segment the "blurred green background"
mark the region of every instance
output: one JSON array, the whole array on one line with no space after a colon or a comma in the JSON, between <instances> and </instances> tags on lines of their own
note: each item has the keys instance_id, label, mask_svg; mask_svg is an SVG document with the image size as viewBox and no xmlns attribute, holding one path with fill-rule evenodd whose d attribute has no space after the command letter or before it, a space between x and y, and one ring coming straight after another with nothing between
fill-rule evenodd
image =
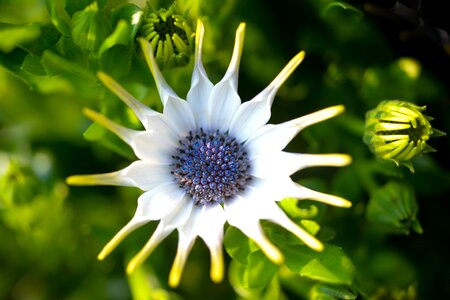
<instances>
[{"instance_id":1,"label":"blurred green background","mask_svg":"<svg viewBox=\"0 0 450 300\"><path fill-rule=\"evenodd\" d=\"M98 70L105 70L145 104L161 110L156 88L131 31L118 31L119 20L131 10L145 7L145 1L129 1L138 6L123 6L128 1L96 0L100 11L111 27L96 31L98 44L83 47L72 29L74 16L94 1L0 0L0 299L332 299L450 299L449 227L450 164L448 137L433 138L430 142L437 152L414 158L415 174L390 162L377 160L362 141L365 113L384 99L398 99L427 106L426 114L433 117L432 127L450 133L450 79L449 0L438 3L415 1L354 1L340 2L328 0L238 1L178 1L177 6L193 23L200 16L206 25L204 64L211 81L218 82L225 71L232 53L235 31L240 22L247 22L247 27L239 80L239 93L243 101L250 99L265 87L299 50L306 50L306 58L278 93L273 106L271 123L278 123L336 104L345 104L346 112L341 116L304 130L288 147L289 151L315 153L350 153L354 164L344 168L315 168L300 172L293 177L306 186L345 197L355 203L349 210L303 202L298 216L314 219L322 227L317 237L341 248L354 264L350 283L333 282L296 274L284 267L274 270L271 278L254 280L262 285L243 284L237 279L236 262L226 255L226 265L231 267L223 283L214 285L209 278L209 254L204 244L197 241L190 256L179 288L172 290L167 287L168 273L176 251L177 236L172 234L137 272L128 277L124 271L126 263L143 245L155 227L154 223L145 226L131 235L102 263L95 258L103 246L133 215L140 190L120 187L68 187L64 180L68 175L110 172L128 165L134 158L130 148L82 115L83 106L94 109L129 127L139 128L137 120L124 105L101 85L95 75ZM167 80L180 95L184 96L189 88L192 59L187 66L163 69ZM149 1L153 9L168 8L172 2ZM111 37L108 44L102 44L104 38Z\"/></svg>"}]
</instances>

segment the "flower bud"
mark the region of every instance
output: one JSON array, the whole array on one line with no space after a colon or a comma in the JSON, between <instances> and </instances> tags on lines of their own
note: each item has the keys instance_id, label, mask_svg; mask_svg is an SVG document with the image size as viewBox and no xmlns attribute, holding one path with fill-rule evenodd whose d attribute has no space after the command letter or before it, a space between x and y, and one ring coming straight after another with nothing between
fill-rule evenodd
<instances>
[{"instance_id":1,"label":"flower bud","mask_svg":"<svg viewBox=\"0 0 450 300\"><path fill-rule=\"evenodd\" d=\"M421 113L426 109L425 105L421 107L408 102L397 100L387 100L381 102L375 109L371 110L366 113L366 124L365 128L364 141L375 155L382 159L388 159L394 161L397 165L401 164L407 166L413 173L414 169L410 160L417 155L435 151L433 148L426 143L430 137L446 135L444 133L431 127L429 121L433 119Z\"/></svg>"},{"instance_id":2,"label":"flower bud","mask_svg":"<svg viewBox=\"0 0 450 300\"><path fill-rule=\"evenodd\" d=\"M152 47L157 62L160 68L169 67L185 66L189 63L189 59L194 49L194 34L190 20L176 13L174 4L168 9L161 9L155 12L149 12L143 20L140 30L140 35L149 41Z\"/></svg>"},{"instance_id":3,"label":"flower bud","mask_svg":"<svg viewBox=\"0 0 450 300\"><path fill-rule=\"evenodd\" d=\"M367 219L371 222L375 224L381 225L395 232L406 234L408 234L411 229L418 233L422 233L422 229L417 217L418 207L414 191L412 188L406 185L395 182L388 182L387 184L380 188L373 191L370 198L367 208Z\"/></svg>"},{"instance_id":4,"label":"flower bud","mask_svg":"<svg viewBox=\"0 0 450 300\"><path fill-rule=\"evenodd\" d=\"M99 11L96 1L92 3L83 10L75 13L72 18L71 30L73 39L76 44L83 49L91 51L96 51L100 46L106 37L111 33L112 29L111 23L103 11Z\"/></svg>"}]
</instances>

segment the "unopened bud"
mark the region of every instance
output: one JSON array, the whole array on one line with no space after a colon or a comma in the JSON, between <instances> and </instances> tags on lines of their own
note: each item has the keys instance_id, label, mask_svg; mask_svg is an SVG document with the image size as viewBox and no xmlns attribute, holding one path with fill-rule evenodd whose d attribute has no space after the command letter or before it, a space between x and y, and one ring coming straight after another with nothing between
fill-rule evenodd
<instances>
[{"instance_id":1,"label":"unopened bud","mask_svg":"<svg viewBox=\"0 0 450 300\"><path fill-rule=\"evenodd\" d=\"M140 35L149 41L152 47L157 62L160 68L183 66L189 64L190 55L193 53L195 40L191 22L186 18L176 13L174 4L168 9L161 9L155 12L149 12L143 20L140 31Z\"/></svg>"},{"instance_id":2,"label":"unopened bud","mask_svg":"<svg viewBox=\"0 0 450 300\"><path fill-rule=\"evenodd\" d=\"M421 107L408 102L397 100L382 101L375 109L366 112L366 124L364 137L364 141L375 155L382 159L388 159L394 161L397 165L401 164L407 166L413 173L414 169L410 160L417 155L435 151L432 147L426 144L430 137L441 136L446 134L432 127L429 121L433 119L421 113L426 109L425 105Z\"/></svg>"},{"instance_id":3,"label":"unopened bud","mask_svg":"<svg viewBox=\"0 0 450 300\"><path fill-rule=\"evenodd\" d=\"M81 48L91 51L96 51L111 32L112 28L111 24L104 12L99 10L96 1L85 8L85 9L74 14L72 20L71 29L73 41Z\"/></svg>"}]
</instances>

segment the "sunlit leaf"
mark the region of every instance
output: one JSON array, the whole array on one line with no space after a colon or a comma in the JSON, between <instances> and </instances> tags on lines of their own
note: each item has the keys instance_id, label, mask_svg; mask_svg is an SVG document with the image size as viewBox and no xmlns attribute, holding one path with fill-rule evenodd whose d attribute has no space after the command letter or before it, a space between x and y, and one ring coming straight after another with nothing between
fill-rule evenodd
<instances>
[{"instance_id":1,"label":"sunlit leaf","mask_svg":"<svg viewBox=\"0 0 450 300\"><path fill-rule=\"evenodd\" d=\"M242 265L246 265L248 261L248 257L251 253L256 251L259 249L254 242L253 242L239 230L236 228L231 226L227 228L224 238L224 245L227 252L231 257Z\"/></svg>"},{"instance_id":2,"label":"sunlit leaf","mask_svg":"<svg viewBox=\"0 0 450 300\"><path fill-rule=\"evenodd\" d=\"M41 34L40 26L36 24L24 25L12 25L8 24L0 23L0 51L6 52L6 53L10 52L15 48L25 43L32 41L40 36Z\"/></svg>"},{"instance_id":3,"label":"sunlit leaf","mask_svg":"<svg viewBox=\"0 0 450 300\"><path fill-rule=\"evenodd\" d=\"M310 293L310 300L324 300L328 299L333 300L353 300L357 298L357 295L351 291L347 287L325 284L321 283L317 283L311 288Z\"/></svg>"},{"instance_id":4,"label":"sunlit leaf","mask_svg":"<svg viewBox=\"0 0 450 300\"><path fill-rule=\"evenodd\" d=\"M245 266L243 278L244 280L244 285L249 288L261 288L267 286L272 279L274 275L278 268L278 266L274 264L260 251L252 252L248 257L248 262L246 266Z\"/></svg>"},{"instance_id":5,"label":"sunlit leaf","mask_svg":"<svg viewBox=\"0 0 450 300\"><path fill-rule=\"evenodd\" d=\"M340 247L327 244L323 252L318 252L311 249L306 246L301 245L295 246L287 246L282 249L285 256L285 263L288 268L302 276L312 279L329 283L338 284L351 284L354 274L354 265L350 259Z\"/></svg>"}]
</instances>

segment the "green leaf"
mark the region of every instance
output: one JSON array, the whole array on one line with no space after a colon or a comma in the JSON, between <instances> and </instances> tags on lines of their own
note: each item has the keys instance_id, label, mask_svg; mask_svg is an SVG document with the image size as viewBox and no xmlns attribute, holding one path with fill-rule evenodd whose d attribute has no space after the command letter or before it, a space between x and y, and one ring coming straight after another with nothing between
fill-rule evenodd
<instances>
[{"instance_id":1,"label":"green leaf","mask_svg":"<svg viewBox=\"0 0 450 300\"><path fill-rule=\"evenodd\" d=\"M107 50L111 48L116 45L128 45L129 43L132 39L132 30L130 26L126 21L122 20L120 20L117 24L114 30L104 41L101 46L99 50L99 56L101 57L102 54Z\"/></svg>"},{"instance_id":2,"label":"green leaf","mask_svg":"<svg viewBox=\"0 0 450 300\"><path fill-rule=\"evenodd\" d=\"M103 53L100 60L100 68L105 72L114 78L123 78L127 74L128 74L132 64L133 48L129 46L116 45Z\"/></svg>"},{"instance_id":3,"label":"green leaf","mask_svg":"<svg viewBox=\"0 0 450 300\"><path fill-rule=\"evenodd\" d=\"M330 10L335 8L340 9L347 11L350 11L356 14L357 16L362 17L363 15L363 13L357 8L349 4L348 3L335 1L329 4L323 9L323 13L329 13Z\"/></svg>"},{"instance_id":4,"label":"green leaf","mask_svg":"<svg viewBox=\"0 0 450 300\"><path fill-rule=\"evenodd\" d=\"M248 267L242 265L233 260L230 265L229 274L230 283L237 294L246 299L279 299L281 293L280 289L280 285L275 274L278 268L276 265L275 270L269 265L265 266L259 262L258 263L253 270L249 271ZM260 250L254 253L255 257L259 255L265 256ZM257 273L259 269L259 274Z\"/></svg>"},{"instance_id":5,"label":"green leaf","mask_svg":"<svg viewBox=\"0 0 450 300\"><path fill-rule=\"evenodd\" d=\"M35 55L42 55L43 52L51 47L56 44L61 37L61 33L57 30L53 24L38 24L40 31L40 36L33 40L21 44L21 47L27 51Z\"/></svg>"},{"instance_id":6,"label":"green leaf","mask_svg":"<svg viewBox=\"0 0 450 300\"><path fill-rule=\"evenodd\" d=\"M4 53L0 51L0 65L7 69L8 70L13 74L17 76L21 71L21 67L24 60L27 55L27 52L19 48L16 49L9 53Z\"/></svg>"},{"instance_id":7,"label":"green leaf","mask_svg":"<svg viewBox=\"0 0 450 300\"><path fill-rule=\"evenodd\" d=\"M271 262L261 251L257 251L252 253L248 256L248 262L244 269L243 280L244 286L248 288L254 289L266 287L270 283L272 279L279 267Z\"/></svg>"},{"instance_id":8,"label":"green leaf","mask_svg":"<svg viewBox=\"0 0 450 300\"><path fill-rule=\"evenodd\" d=\"M128 275L128 280L133 298L134 299L156 299L165 300L171 299L169 292L159 287L159 283L157 277L149 270L143 266L141 266L137 268L136 267L135 271Z\"/></svg>"},{"instance_id":9,"label":"green leaf","mask_svg":"<svg viewBox=\"0 0 450 300\"><path fill-rule=\"evenodd\" d=\"M97 82L96 77L87 69L74 62L68 60L48 50L44 52L41 62L48 75L52 75L60 73L65 72L72 74L85 79L93 83Z\"/></svg>"},{"instance_id":10,"label":"green leaf","mask_svg":"<svg viewBox=\"0 0 450 300\"><path fill-rule=\"evenodd\" d=\"M22 25L16 25L0 23L0 51L8 53L23 44L32 41L36 39L41 35L41 31L40 26L36 24Z\"/></svg>"},{"instance_id":11,"label":"green leaf","mask_svg":"<svg viewBox=\"0 0 450 300\"><path fill-rule=\"evenodd\" d=\"M259 249L256 244L252 241L246 236L238 229L234 227L229 226L226 231L224 238L224 245L227 252L233 259L243 265L246 265L248 261L247 260L250 253L257 251Z\"/></svg>"},{"instance_id":12,"label":"green leaf","mask_svg":"<svg viewBox=\"0 0 450 300\"><path fill-rule=\"evenodd\" d=\"M312 279L334 284L351 284L354 276L354 266L350 259L343 251L340 247L327 244L323 252L317 252L303 245L297 246L287 246L282 249L285 256L285 263L288 268L302 276Z\"/></svg>"},{"instance_id":13,"label":"green leaf","mask_svg":"<svg viewBox=\"0 0 450 300\"><path fill-rule=\"evenodd\" d=\"M24 59L21 68L24 71L34 75L47 75L47 74L41 63L41 57L39 56L34 55L30 54L27 54Z\"/></svg>"},{"instance_id":14,"label":"green leaf","mask_svg":"<svg viewBox=\"0 0 450 300\"><path fill-rule=\"evenodd\" d=\"M307 209L298 207L298 204L299 200L295 198L286 198L279 202L279 203L282 209L293 218L309 219L313 218L317 215L318 211L318 210L317 206L313 205L312 205Z\"/></svg>"},{"instance_id":15,"label":"green leaf","mask_svg":"<svg viewBox=\"0 0 450 300\"><path fill-rule=\"evenodd\" d=\"M60 32L65 36L70 36L70 31L69 26L70 22L70 18L63 6L65 1L55 0L46 0L47 6L51 19L52 22L56 29Z\"/></svg>"},{"instance_id":16,"label":"green leaf","mask_svg":"<svg viewBox=\"0 0 450 300\"><path fill-rule=\"evenodd\" d=\"M94 122L82 135L88 140L97 142L103 146L126 158L132 160L136 158L132 150L128 145L113 134L109 132L100 125Z\"/></svg>"},{"instance_id":17,"label":"green leaf","mask_svg":"<svg viewBox=\"0 0 450 300\"><path fill-rule=\"evenodd\" d=\"M328 299L333 300L337 299L348 300L353 300L358 297L346 287L342 286L337 286L321 283L317 283L311 288L310 293L310 300L323 300Z\"/></svg>"}]
</instances>

